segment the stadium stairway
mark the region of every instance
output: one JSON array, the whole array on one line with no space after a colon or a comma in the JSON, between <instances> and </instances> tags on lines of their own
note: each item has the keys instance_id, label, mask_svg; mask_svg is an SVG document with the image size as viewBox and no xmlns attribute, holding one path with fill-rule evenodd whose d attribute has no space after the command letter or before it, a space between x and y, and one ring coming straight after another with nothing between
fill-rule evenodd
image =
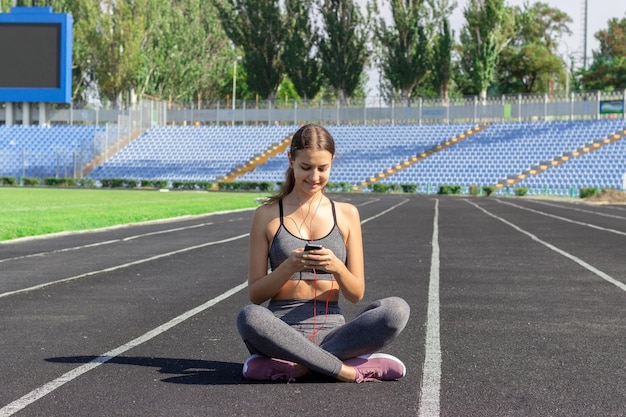
<instances>
[{"instance_id":1,"label":"stadium stairway","mask_svg":"<svg viewBox=\"0 0 626 417\"><path fill-rule=\"evenodd\" d=\"M489 125L477 125L477 126L458 135L444 141L421 153L401 162L390 168L376 175L361 183L361 186L366 187L372 184L394 175L412 165L427 158L436 153L439 152L464 140L470 136L484 130Z\"/></svg>"},{"instance_id":2,"label":"stadium stairway","mask_svg":"<svg viewBox=\"0 0 626 417\"><path fill-rule=\"evenodd\" d=\"M258 166L263 164L270 158L284 152L290 144L293 135L289 135L279 142L271 145L263 152L255 155L246 162L237 166L230 172L222 176L217 178L218 181L231 182L235 180L236 178L254 170Z\"/></svg>"},{"instance_id":3,"label":"stadium stairway","mask_svg":"<svg viewBox=\"0 0 626 417\"><path fill-rule=\"evenodd\" d=\"M626 129L621 129L605 138L597 139L592 142L588 143L574 151L565 152L563 155L555 157L554 159L546 161L542 161L537 165L518 174L513 174L495 184L496 188L500 188L509 187L531 176L538 175L544 172L554 166L560 165L587 153L595 151L606 145L620 140L626 137Z\"/></svg>"},{"instance_id":4,"label":"stadium stairway","mask_svg":"<svg viewBox=\"0 0 626 417\"><path fill-rule=\"evenodd\" d=\"M100 152L94 155L92 159L82 166L82 171L85 177L107 161L107 159L124 148L136 139L142 135L145 131L135 129L126 134L122 135L119 140L109 144Z\"/></svg>"}]
</instances>

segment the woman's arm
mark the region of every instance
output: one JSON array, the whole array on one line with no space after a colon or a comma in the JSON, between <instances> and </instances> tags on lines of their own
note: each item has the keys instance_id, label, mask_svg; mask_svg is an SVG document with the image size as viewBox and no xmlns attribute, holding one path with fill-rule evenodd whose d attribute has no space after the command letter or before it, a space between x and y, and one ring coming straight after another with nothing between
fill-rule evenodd
<instances>
[{"instance_id":1,"label":"woman's arm","mask_svg":"<svg viewBox=\"0 0 626 417\"><path fill-rule=\"evenodd\" d=\"M336 203L337 211L337 221L340 229L346 240L347 259L345 264L335 256L332 252L327 249L316 250L314 255L308 255L313 262L318 262L320 267L333 274L341 292L348 301L356 303L362 299L364 295L364 266L362 236L359 212L353 205L345 203Z\"/></svg>"},{"instance_id":2,"label":"woman's arm","mask_svg":"<svg viewBox=\"0 0 626 417\"><path fill-rule=\"evenodd\" d=\"M267 232L269 223L272 219L272 206L261 206L254 213L250 232L248 262L248 287L249 297L252 303L260 304L275 296L292 275L302 269L300 259L296 260L291 256L272 272L268 274L268 258L270 243L270 239Z\"/></svg>"}]
</instances>

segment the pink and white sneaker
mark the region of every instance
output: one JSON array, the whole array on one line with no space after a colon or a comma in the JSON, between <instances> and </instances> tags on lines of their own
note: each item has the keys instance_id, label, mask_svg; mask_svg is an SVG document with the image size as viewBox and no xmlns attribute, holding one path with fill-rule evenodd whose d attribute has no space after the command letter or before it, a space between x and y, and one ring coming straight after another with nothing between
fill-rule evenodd
<instances>
[{"instance_id":1,"label":"pink and white sneaker","mask_svg":"<svg viewBox=\"0 0 626 417\"><path fill-rule=\"evenodd\" d=\"M246 379L272 381L279 381L283 380L289 382L295 382L295 363L284 360L262 356L263 355L253 354L245 360L243 367L243 375Z\"/></svg>"},{"instance_id":2,"label":"pink and white sneaker","mask_svg":"<svg viewBox=\"0 0 626 417\"><path fill-rule=\"evenodd\" d=\"M396 380L402 378L406 373L406 367L399 359L391 355L382 353L373 353L375 354L363 355L343 361L345 364L354 367L357 373L356 383L371 381L383 381Z\"/></svg>"}]
</instances>

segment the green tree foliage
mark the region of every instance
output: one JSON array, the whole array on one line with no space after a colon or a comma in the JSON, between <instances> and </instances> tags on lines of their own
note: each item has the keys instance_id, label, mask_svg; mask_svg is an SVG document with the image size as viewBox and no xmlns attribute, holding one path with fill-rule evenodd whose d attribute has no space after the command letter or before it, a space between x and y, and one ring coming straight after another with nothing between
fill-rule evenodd
<instances>
[{"instance_id":1,"label":"green tree foliage","mask_svg":"<svg viewBox=\"0 0 626 417\"><path fill-rule=\"evenodd\" d=\"M431 68L431 46L426 31L425 18L427 14L426 8L427 6L425 0L390 0L393 25L388 27L384 19L379 18L375 31L375 36L380 46L380 58L381 72L385 81L383 88L389 98L398 95L405 105L415 88L426 79Z\"/></svg>"},{"instance_id":2,"label":"green tree foliage","mask_svg":"<svg viewBox=\"0 0 626 417\"><path fill-rule=\"evenodd\" d=\"M583 82L585 90L602 90L609 91L626 88L626 17L619 19L615 18L609 19L607 29L601 30L594 35L600 44L599 50L593 52L594 59L590 69L583 74Z\"/></svg>"},{"instance_id":3,"label":"green tree foliage","mask_svg":"<svg viewBox=\"0 0 626 417\"><path fill-rule=\"evenodd\" d=\"M322 32L319 44L319 52L322 64L322 72L329 86L337 92L342 103L346 103L348 98L352 96L359 86L364 69L368 62L370 53L368 48L369 34L367 21L353 0L321 0L320 9L322 24Z\"/></svg>"},{"instance_id":4,"label":"green tree foliage","mask_svg":"<svg viewBox=\"0 0 626 417\"><path fill-rule=\"evenodd\" d=\"M470 0L464 11L466 23L461 32L462 54L461 67L471 81L483 101L486 99L487 90L494 78L499 56L504 47L509 43L513 34L513 21L511 9L504 5L504 0Z\"/></svg>"},{"instance_id":5,"label":"green tree foliage","mask_svg":"<svg viewBox=\"0 0 626 417\"><path fill-rule=\"evenodd\" d=\"M285 33L285 25L278 0L226 0L216 3L220 19L224 30L233 43L244 51L243 62L248 86L263 98L274 101L277 89L283 76L283 67L280 55Z\"/></svg>"},{"instance_id":6,"label":"green tree foliage","mask_svg":"<svg viewBox=\"0 0 626 417\"><path fill-rule=\"evenodd\" d=\"M292 83L299 96L306 100L314 98L320 90L322 84L321 71L321 63L319 57L315 54L318 37L312 26L310 17L312 6L312 0L286 0L286 36L283 53L283 61L285 65L285 71Z\"/></svg>"},{"instance_id":7,"label":"green tree foliage","mask_svg":"<svg viewBox=\"0 0 626 417\"><path fill-rule=\"evenodd\" d=\"M91 57L91 61L98 84L98 88L103 97L114 103L121 104L122 93L136 89L136 75L141 69L143 62L143 52L141 47L145 37L145 19L148 0L139 0L131 2L117 2L113 0L101 1L100 6L103 11L98 18L98 26L94 27L94 53Z\"/></svg>"},{"instance_id":8,"label":"green tree foliage","mask_svg":"<svg viewBox=\"0 0 626 417\"><path fill-rule=\"evenodd\" d=\"M453 32L451 31L448 18L444 17L441 23L440 29L435 40L433 59L433 76L435 87L439 89L440 98L445 101L449 96L449 88L452 75L452 54L454 46Z\"/></svg>"},{"instance_id":9,"label":"green tree foliage","mask_svg":"<svg viewBox=\"0 0 626 417\"><path fill-rule=\"evenodd\" d=\"M38 7L53 6L50 4L55 2L54 1L48 0L0 0L0 4L1 6L0 11L4 11L8 12L11 7L15 4L18 7Z\"/></svg>"},{"instance_id":10,"label":"green tree foliage","mask_svg":"<svg viewBox=\"0 0 626 417\"><path fill-rule=\"evenodd\" d=\"M217 12L211 0L174 0L170 2L163 2L159 0L150 0L150 6L147 11L146 26L146 37L144 43L143 66L137 74L137 85L140 92L153 96L176 102L194 102L219 97L224 85L229 85L232 78L232 68L235 57L234 53L217 17Z\"/></svg>"},{"instance_id":11,"label":"green tree foliage","mask_svg":"<svg viewBox=\"0 0 626 417\"><path fill-rule=\"evenodd\" d=\"M515 14L516 33L509 45L502 51L497 69L499 81L499 93L531 93L548 92L560 85L564 91L566 82L565 64L558 55L557 48L560 40L563 36L572 34L568 25L572 23L572 19L565 13L544 3L538 2L532 5L526 4L523 9L515 8Z\"/></svg>"}]
</instances>

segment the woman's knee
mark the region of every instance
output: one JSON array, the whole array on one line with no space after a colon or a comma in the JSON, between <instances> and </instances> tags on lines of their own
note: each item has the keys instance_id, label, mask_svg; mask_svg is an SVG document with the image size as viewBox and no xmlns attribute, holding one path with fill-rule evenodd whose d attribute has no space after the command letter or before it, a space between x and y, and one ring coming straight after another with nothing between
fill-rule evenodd
<instances>
[{"instance_id":1,"label":"woman's knee","mask_svg":"<svg viewBox=\"0 0 626 417\"><path fill-rule=\"evenodd\" d=\"M241 335L244 336L254 329L259 329L261 322L265 321L264 316L269 312L266 308L259 305L254 304L250 304L241 309L237 316L237 327Z\"/></svg>"},{"instance_id":2,"label":"woman's knee","mask_svg":"<svg viewBox=\"0 0 626 417\"><path fill-rule=\"evenodd\" d=\"M385 308L388 326L395 329L398 332L402 331L408 322L410 314L410 307L404 299L396 296L392 296L381 300L381 305Z\"/></svg>"}]
</instances>

